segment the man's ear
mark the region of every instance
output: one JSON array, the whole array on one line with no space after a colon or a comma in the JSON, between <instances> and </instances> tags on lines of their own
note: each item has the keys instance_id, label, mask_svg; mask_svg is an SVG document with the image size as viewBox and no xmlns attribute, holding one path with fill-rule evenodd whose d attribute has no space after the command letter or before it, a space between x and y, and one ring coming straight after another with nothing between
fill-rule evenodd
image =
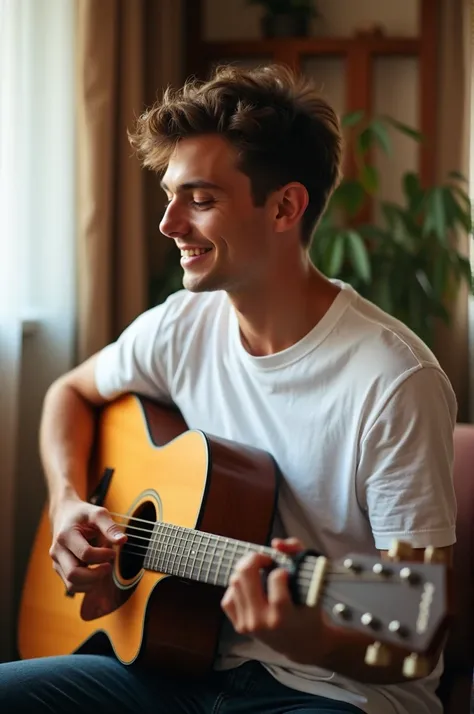
<instances>
[{"instance_id":1,"label":"man's ear","mask_svg":"<svg viewBox=\"0 0 474 714\"><path fill-rule=\"evenodd\" d=\"M280 189L276 195L275 230L278 232L284 232L289 230L295 226L301 219L307 207L309 200L307 189L303 184L297 182L293 182Z\"/></svg>"}]
</instances>

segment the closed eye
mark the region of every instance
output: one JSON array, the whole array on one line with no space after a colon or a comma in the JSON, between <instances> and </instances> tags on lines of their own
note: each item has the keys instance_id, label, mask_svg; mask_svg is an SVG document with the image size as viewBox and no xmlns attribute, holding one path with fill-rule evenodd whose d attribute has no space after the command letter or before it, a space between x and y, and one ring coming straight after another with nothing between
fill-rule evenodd
<instances>
[{"instance_id":1,"label":"closed eye","mask_svg":"<svg viewBox=\"0 0 474 714\"><path fill-rule=\"evenodd\" d=\"M191 203L193 206L199 209L203 209L208 208L213 204L214 204L214 200L198 201L193 200Z\"/></svg>"}]
</instances>

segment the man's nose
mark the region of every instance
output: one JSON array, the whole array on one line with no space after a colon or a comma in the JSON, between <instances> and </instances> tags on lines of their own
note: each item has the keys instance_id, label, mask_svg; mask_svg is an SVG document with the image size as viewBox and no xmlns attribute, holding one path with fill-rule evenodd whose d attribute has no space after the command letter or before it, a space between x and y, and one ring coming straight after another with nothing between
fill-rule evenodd
<instances>
[{"instance_id":1,"label":"man's nose","mask_svg":"<svg viewBox=\"0 0 474 714\"><path fill-rule=\"evenodd\" d=\"M186 217L185 212L173 199L167 206L165 213L160 223L160 231L166 236L170 238L178 238L187 235L189 232L189 222Z\"/></svg>"}]
</instances>

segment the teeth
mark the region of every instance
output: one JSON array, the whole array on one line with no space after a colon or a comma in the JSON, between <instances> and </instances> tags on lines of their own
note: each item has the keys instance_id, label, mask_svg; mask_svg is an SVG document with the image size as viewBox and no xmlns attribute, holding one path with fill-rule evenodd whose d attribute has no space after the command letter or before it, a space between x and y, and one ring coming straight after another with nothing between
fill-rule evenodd
<instances>
[{"instance_id":1,"label":"teeth","mask_svg":"<svg viewBox=\"0 0 474 714\"><path fill-rule=\"evenodd\" d=\"M187 258L200 255L206 253L210 249L203 248L201 249L200 249L181 250L181 256Z\"/></svg>"}]
</instances>

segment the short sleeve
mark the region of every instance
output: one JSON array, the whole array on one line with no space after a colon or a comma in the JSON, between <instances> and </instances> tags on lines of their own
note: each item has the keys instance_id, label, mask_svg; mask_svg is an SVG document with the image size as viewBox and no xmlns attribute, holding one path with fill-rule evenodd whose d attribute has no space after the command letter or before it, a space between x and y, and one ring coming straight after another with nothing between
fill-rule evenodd
<instances>
[{"instance_id":1,"label":"short sleeve","mask_svg":"<svg viewBox=\"0 0 474 714\"><path fill-rule=\"evenodd\" d=\"M453 434L456 418L456 400L450 384L443 372L436 366L423 366L413 371L399 382L383 400L362 438L357 474L357 491L360 505L366 512L371 525L376 547L380 550L388 550L394 538L408 541L416 548L449 546L455 542L456 505L453 482Z\"/></svg>"},{"instance_id":2,"label":"short sleeve","mask_svg":"<svg viewBox=\"0 0 474 714\"><path fill-rule=\"evenodd\" d=\"M127 392L132 392L161 401L171 401L163 361L163 322L165 314L165 305L160 305L142 314L127 327L117 340L99 352L96 365L95 375L97 390L106 399L113 399Z\"/></svg>"}]
</instances>

